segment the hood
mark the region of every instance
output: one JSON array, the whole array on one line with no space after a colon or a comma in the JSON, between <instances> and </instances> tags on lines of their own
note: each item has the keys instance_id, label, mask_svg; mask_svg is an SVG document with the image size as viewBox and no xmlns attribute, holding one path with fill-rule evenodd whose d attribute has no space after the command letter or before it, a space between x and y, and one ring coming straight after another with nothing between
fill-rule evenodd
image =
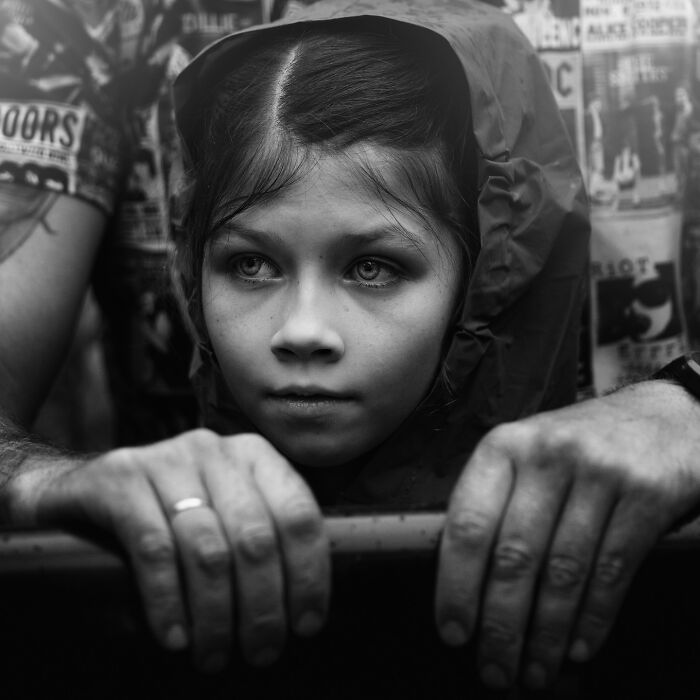
<instances>
[{"instance_id":1,"label":"hood","mask_svg":"<svg viewBox=\"0 0 700 700\"><path fill-rule=\"evenodd\" d=\"M478 220L481 245L460 318L443 360L450 391L439 381L403 427L341 481L327 488L312 475L306 475L327 503L381 504L390 507L443 505L460 470L479 439L494 425L575 401L580 319L586 284L589 228L588 205L574 151L536 52L507 15L478 1L460 0L324 0L295 14L294 18L246 30L221 39L199 55L176 80L173 95L185 159L203 89L217 72L230 65L251 41L260 41L277 26L307 22L339 22L360 17L374 23L408 23L441 36L461 61L472 110L472 125L478 151ZM207 422L223 433L243 429L231 416L236 412L210 360L205 355L198 377L208 377Z\"/></svg>"}]
</instances>

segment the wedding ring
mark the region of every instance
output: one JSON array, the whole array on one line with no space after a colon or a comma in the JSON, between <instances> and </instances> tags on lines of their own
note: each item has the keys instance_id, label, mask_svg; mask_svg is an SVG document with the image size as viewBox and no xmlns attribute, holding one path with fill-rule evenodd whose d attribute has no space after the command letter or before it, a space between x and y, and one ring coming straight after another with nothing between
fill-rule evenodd
<instances>
[{"instance_id":1,"label":"wedding ring","mask_svg":"<svg viewBox=\"0 0 700 700\"><path fill-rule=\"evenodd\" d=\"M170 509L170 518L172 519L177 515L186 511L201 508L206 508L210 507L209 503L204 499L197 497L186 497L175 502Z\"/></svg>"}]
</instances>

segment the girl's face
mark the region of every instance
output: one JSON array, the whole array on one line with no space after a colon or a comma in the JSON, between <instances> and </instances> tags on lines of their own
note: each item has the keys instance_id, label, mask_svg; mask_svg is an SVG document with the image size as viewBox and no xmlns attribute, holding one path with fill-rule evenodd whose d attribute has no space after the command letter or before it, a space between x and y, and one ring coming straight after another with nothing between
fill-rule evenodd
<instances>
[{"instance_id":1,"label":"girl's face","mask_svg":"<svg viewBox=\"0 0 700 700\"><path fill-rule=\"evenodd\" d=\"M449 233L432 220L440 239L419 217L405 209L389 205L360 181L348 161L358 158L359 149L342 156L323 156L305 177L268 203L247 210L212 237L205 255L203 274L203 305L205 321L214 350L228 386L241 409L263 435L291 460L307 466L333 466L352 460L380 444L407 418L430 388L441 358L441 346L451 317L460 281L460 249ZM395 187L392 168L383 149L364 146L361 154Z\"/></svg>"}]
</instances>

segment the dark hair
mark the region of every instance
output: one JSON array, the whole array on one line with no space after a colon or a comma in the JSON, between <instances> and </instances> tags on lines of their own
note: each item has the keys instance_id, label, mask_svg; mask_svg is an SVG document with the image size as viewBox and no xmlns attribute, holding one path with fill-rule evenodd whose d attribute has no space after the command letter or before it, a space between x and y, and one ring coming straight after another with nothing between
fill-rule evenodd
<instances>
[{"instance_id":1,"label":"dark hair","mask_svg":"<svg viewBox=\"0 0 700 700\"><path fill-rule=\"evenodd\" d=\"M319 153L341 154L355 144L369 143L394 154L396 170L420 207L399 197L370 165L360 166L367 183L389 201L406 207L427 221L436 217L462 245L465 271L478 244L475 219L476 179L476 149L472 133L466 80L456 55L442 39L421 29L375 24L359 19L328 25L303 25L271 30L230 70L203 93L200 131L190 143L191 204L184 220L186 234L179 247L189 311L200 334L206 337L201 319L201 267L207 240L213 231L251 206L260 204L303 176Z\"/></svg>"}]
</instances>

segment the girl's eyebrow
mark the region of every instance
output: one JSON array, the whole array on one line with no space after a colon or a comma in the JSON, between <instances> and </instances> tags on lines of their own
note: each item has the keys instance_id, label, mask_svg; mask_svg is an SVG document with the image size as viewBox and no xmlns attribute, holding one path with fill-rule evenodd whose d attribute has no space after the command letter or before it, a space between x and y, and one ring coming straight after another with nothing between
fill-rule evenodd
<instances>
[{"instance_id":1,"label":"girl's eyebrow","mask_svg":"<svg viewBox=\"0 0 700 700\"><path fill-rule=\"evenodd\" d=\"M217 243L223 238L233 235L254 242L258 242L281 243L284 237L276 233L244 227L232 222L229 222L217 228L211 236L211 243Z\"/></svg>"},{"instance_id":2,"label":"girl's eyebrow","mask_svg":"<svg viewBox=\"0 0 700 700\"><path fill-rule=\"evenodd\" d=\"M344 241L352 245L364 245L374 243L379 241L384 242L399 243L402 247L423 248L424 242L421 236L410 231L396 223L388 222L379 226L371 227L363 231L348 231L343 234ZM277 232L261 230L242 226L233 222L228 222L216 230L212 235L212 243L216 243L226 236L233 235L251 242L275 244L282 244L288 240L285 236Z\"/></svg>"}]
</instances>

